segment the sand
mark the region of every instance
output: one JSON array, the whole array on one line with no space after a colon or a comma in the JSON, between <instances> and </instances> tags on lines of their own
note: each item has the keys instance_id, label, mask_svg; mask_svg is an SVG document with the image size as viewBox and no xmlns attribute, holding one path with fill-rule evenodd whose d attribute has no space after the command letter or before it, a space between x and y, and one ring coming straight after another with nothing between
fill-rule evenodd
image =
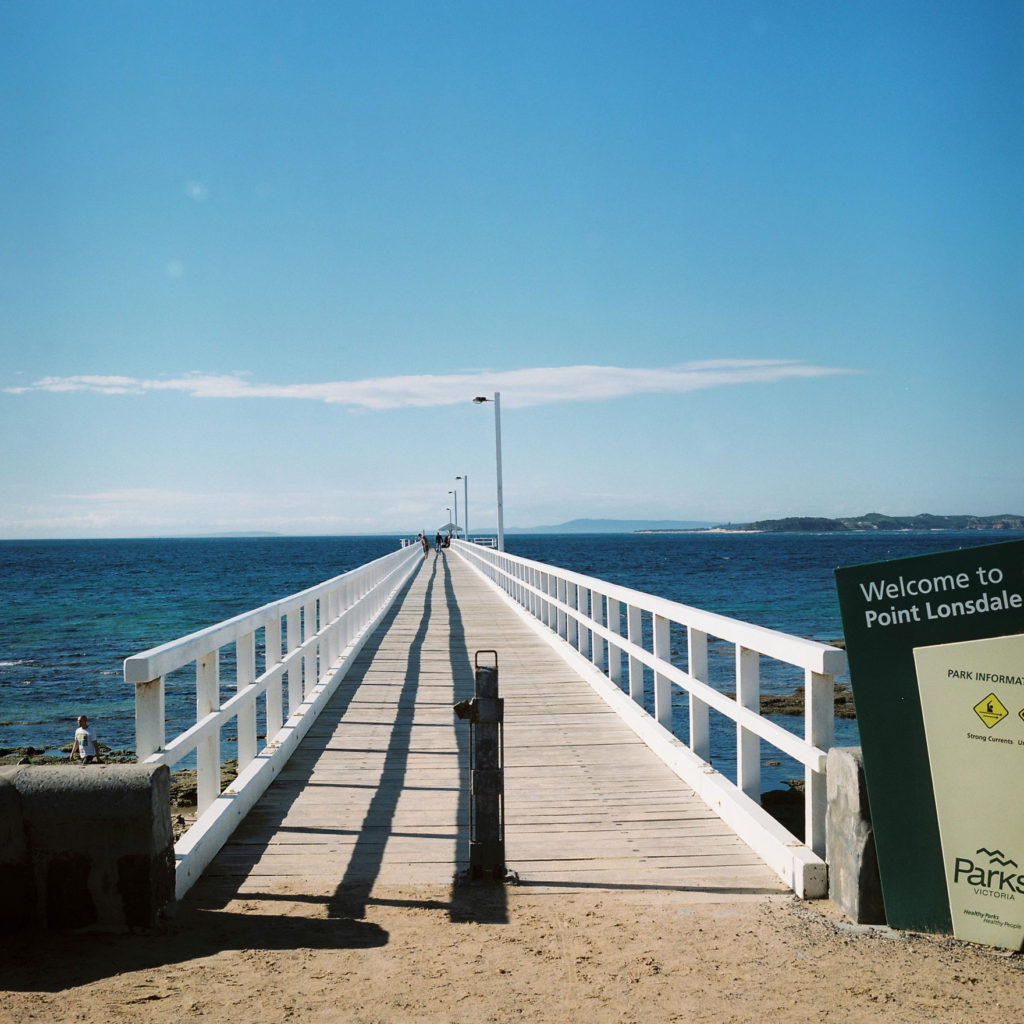
<instances>
[{"instance_id":1,"label":"sand","mask_svg":"<svg viewBox=\"0 0 1024 1024\"><path fill-rule=\"evenodd\" d=\"M456 891L417 888L343 892L328 897L274 889L248 898L206 885L204 880L167 923L141 933L26 933L0 938L0 1022L166 1022L205 1019L220 1022L483 1022L737 1022L1014 1021L1024 1019L1024 957L941 937L852 925L827 901L802 902L791 896L751 896L677 891L540 888L527 885L461 888Z\"/></svg>"}]
</instances>

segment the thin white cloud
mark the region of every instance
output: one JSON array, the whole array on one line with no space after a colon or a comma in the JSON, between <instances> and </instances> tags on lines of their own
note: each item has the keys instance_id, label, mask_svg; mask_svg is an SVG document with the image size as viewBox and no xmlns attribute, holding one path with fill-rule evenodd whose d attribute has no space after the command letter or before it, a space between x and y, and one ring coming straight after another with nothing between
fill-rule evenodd
<instances>
[{"instance_id":1,"label":"thin white cloud","mask_svg":"<svg viewBox=\"0 0 1024 1024\"><path fill-rule=\"evenodd\" d=\"M30 385L6 388L6 392L16 394L38 391L56 393L85 391L106 394L143 394L147 389L143 383L134 378L112 375L94 375L92 376L44 377Z\"/></svg>"},{"instance_id":2,"label":"thin white cloud","mask_svg":"<svg viewBox=\"0 0 1024 1024\"><path fill-rule=\"evenodd\" d=\"M189 374L176 378L152 379L94 375L43 378L30 385L5 389L8 393L45 392L82 392L104 394L142 394L154 392L180 392L196 398L270 398L318 401L379 410L406 407L432 407L458 404L476 396L502 392L502 402L509 407L525 407L571 401L595 401L642 394L677 394L706 389L756 383L771 384L789 380L820 378L859 371L777 359L751 360L729 359L692 362L663 368L635 368L587 365L531 368L497 372L480 371L443 375L427 374L301 384L266 384L254 382L245 374Z\"/></svg>"}]
</instances>

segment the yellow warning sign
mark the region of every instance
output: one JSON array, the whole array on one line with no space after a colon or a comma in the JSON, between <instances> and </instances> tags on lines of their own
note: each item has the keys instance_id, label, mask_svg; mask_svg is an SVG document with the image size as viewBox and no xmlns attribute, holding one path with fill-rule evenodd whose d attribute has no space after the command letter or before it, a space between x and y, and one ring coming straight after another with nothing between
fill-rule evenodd
<instances>
[{"instance_id":1,"label":"yellow warning sign","mask_svg":"<svg viewBox=\"0 0 1024 1024\"><path fill-rule=\"evenodd\" d=\"M1010 713L994 694L990 693L987 697L983 698L973 709L987 727L991 729Z\"/></svg>"}]
</instances>

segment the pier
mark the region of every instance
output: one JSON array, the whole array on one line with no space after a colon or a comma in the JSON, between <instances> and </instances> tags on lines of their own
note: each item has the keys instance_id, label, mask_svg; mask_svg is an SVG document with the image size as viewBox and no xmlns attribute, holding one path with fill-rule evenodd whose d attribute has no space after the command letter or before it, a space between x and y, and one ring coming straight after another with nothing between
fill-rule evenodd
<instances>
[{"instance_id":1,"label":"pier","mask_svg":"<svg viewBox=\"0 0 1024 1024\"><path fill-rule=\"evenodd\" d=\"M466 542L454 542L451 549L424 555L416 543L313 588L125 660L125 679L135 686L138 760L172 767L194 752L199 773L198 820L174 846L179 899L204 875L230 881L242 893L311 886L324 898L364 899L375 885L448 884L466 867L469 839L469 735L453 706L472 695L475 652L496 651L504 713L504 815L506 864L525 883L555 887L643 887L741 895L787 891L806 897L825 896L824 829L826 756L832 740L832 678L845 667L844 654L835 649ZM760 807L762 744L787 753L805 766L804 835L792 835ZM805 684L806 713L801 736L759 714L761 664L776 661ZM163 711L165 687L183 674L195 676L196 723L168 741ZM735 782L712 766L711 716L735 732ZM223 793L218 785L222 740L236 733L240 775ZM687 735L673 734L673 704L686 704Z\"/></svg>"},{"instance_id":2,"label":"pier","mask_svg":"<svg viewBox=\"0 0 1024 1024\"><path fill-rule=\"evenodd\" d=\"M645 887L743 895L787 891L776 875L651 751L599 695L458 554L430 552L280 774L207 869L207 876L230 877L242 896L298 886L321 896L370 892L371 886L448 885L467 861L467 726L455 719L453 703L472 695L474 651L497 650L501 690L505 705L505 817L507 862L525 884L563 889L594 887Z\"/></svg>"}]
</instances>

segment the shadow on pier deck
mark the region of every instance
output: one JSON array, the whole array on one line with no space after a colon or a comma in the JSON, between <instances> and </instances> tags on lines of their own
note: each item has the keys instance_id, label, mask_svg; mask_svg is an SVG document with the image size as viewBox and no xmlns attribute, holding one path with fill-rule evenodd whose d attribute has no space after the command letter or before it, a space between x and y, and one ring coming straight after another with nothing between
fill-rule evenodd
<instances>
[{"instance_id":1,"label":"shadow on pier deck","mask_svg":"<svg viewBox=\"0 0 1024 1024\"><path fill-rule=\"evenodd\" d=\"M646 747L491 585L453 553L430 553L287 765L187 897L210 907L235 899L322 903L329 917L361 918L368 902L391 899L396 890L419 886L442 890L468 862L468 729L453 714L453 703L473 694L473 655L479 649L497 650L505 717L506 858L524 885L536 891L600 889L666 889L702 900L728 900L788 892L775 874ZM492 921L503 918L504 899L471 900L476 916L484 905ZM452 917L458 917L460 901L452 898Z\"/></svg>"}]
</instances>

